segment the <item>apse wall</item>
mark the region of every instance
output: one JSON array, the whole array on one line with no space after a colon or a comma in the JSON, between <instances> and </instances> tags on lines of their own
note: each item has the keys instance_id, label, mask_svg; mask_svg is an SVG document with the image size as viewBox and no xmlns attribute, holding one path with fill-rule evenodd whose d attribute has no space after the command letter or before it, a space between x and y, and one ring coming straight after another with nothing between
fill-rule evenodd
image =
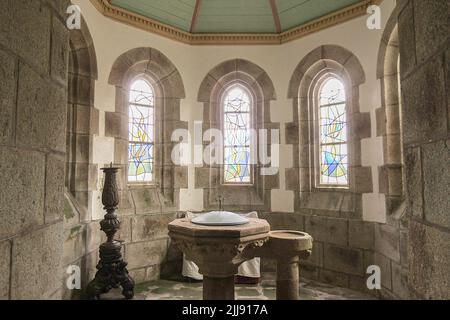
<instances>
[{"instance_id":1,"label":"apse wall","mask_svg":"<svg viewBox=\"0 0 450 320\"><path fill-rule=\"evenodd\" d=\"M167 56L179 70L185 86L186 98L181 101L181 117L192 125L193 120L202 120L202 104L197 101L197 93L203 79L209 71L222 62L236 58L246 59L258 65L267 72L274 84L277 97L271 104L272 120L284 123L292 121L292 101L287 98L289 81L297 65L307 54L323 44L334 44L344 47L355 55L360 61L366 74L366 82L361 86L360 101L362 112L371 112L371 119L375 121L375 109L381 105L380 86L376 76L376 65L378 50L383 30L368 30L366 26L366 17L359 18L281 46L188 46L105 18L87 1L73 1L82 8L82 12L91 30L97 52L97 59L99 63L99 78L96 84L96 106L100 111L100 135L95 141L106 148L93 148L101 151L93 155L98 163L113 161L111 139L104 139L104 112L114 112L115 96L114 87L108 84L108 78L115 60L123 53L138 47L148 47L157 49ZM291 147L285 144L281 147L284 160L280 169L280 189L274 193L272 207L273 211L293 212L293 198L290 192L284 192L284 169L292 165ZM372 122L372 137L364 141L363 162L373 166L374 171L382 162L382 145L375 133L376 123ZM181 193L180 210L202 210L201 191L194 188L194 169L189 169L189 188ZM384 221L384 207L380 206L379 193L375 192L365 195L364 219L368 221ZM394 6L393 1L384 1L382 5L382 18L384 23L389 17ZM378 190L376 175L373 171L374 190Z\"/></svg>"},{"instance_id":2,"label":"apse wall","mask_svg":"<svg viewBox=\"0 0 450 320\"><path fill-rule=\"evenodd\" d=\"M101 167L117 160L117 141L110 133L112 114L117 112L117 88L111 83L110 75L120 56L137 48L152 48L164 55L175 67L179 73L184 87L184 97L180 98L180 121L185 122L193 135L194 121L203 121L204 103L197 98L202 82L208 73L223 62L235 59L247 60L262 69L273 83L274 99L270 101L270 122L279 124L281 137L279 177L266 194L268 207L259 213L276 228L295 228L310 232L317 241L314 254L303 271L304 275L339 285L360 289L364 288L365 267L374 262L374 253L379 254L387 275L383 287L392 292L391 260L384 254L400 249L397 231L386 228L387 214L385 196L379 183L380 168L385 164L383 138L377 132L377 110L383 105L380 81L377 75L377 61L383 30L368 30L364 16L280 46L189 46L119 23L104 17L86 0L74 0L81 8L94 42L98 64L98 78L95 84L95 108L99 110L99 129L92 142L92 163ZM290 188L287 177L300 155L295 153L288 125L295 122L293 106L296 102L288 95L290 81L299 63L310 53L324 45L340 47L351 53L362 67L364 78L359 87L359 112L367 115L366 134L361 140L361 166L366 168L365 190L360 192L361 201L350 204L351 210L342 210L343 199L317 204L312 203L310 208L299 210L295 204L295 191ZM125 244L125 255L131 265L131 273L140 281L156 279L161 272L160 265L172 260L179 261L180 253L172 250L164 228L170 219L187 210L198 212L204 211L204 189L199 187L196 167L191 165L178 176L181 187L175 193L178 206L167 211L162 208L151 212L140 212L132 195L127 208L122 204L121 218L126 228L122 233ZM102 219L101 188L92 191L89 201L89 211L94 220ZM381 4L382 28L394 9L395 1L387 0ZM356 215L348 214L356 207L361 208ZM145 232L143 225L158 232ZM98 171L99 185L102 181L101 171Z\"/></svg>"}]
</instances>

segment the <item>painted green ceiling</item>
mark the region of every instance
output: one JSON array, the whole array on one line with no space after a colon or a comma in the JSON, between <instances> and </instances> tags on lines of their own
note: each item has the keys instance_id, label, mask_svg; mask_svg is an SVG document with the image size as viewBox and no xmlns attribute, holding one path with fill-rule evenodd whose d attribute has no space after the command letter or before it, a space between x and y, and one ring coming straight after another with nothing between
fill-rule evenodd
<instances>
[{"instance_id":1,"label":"painted green ceiling","mask_svg":"<svg viewBox=\"0 0 450 320\"><path fill-rule=\"evenodd\" d=\"M334 12L359 2L359 0L277 0L278 8L282 29L284 31L303 24L315 19Z\"/></svg>"},{"instance_id":2,"label":"painted green ceiling","mask_svg":"<svg viewBox=\"0 0 450 320\"><path fill-rule=\"evenodd\" d=\"M220 32L229 33L239 32L272 33L276 31L270 3L268 0L203 0L201 6L196 27L196 32L203 33L216 33Z\"/></svg>"},{"instance_id":3,"label":"painted green ceiling","mask_svg":"<svg viewBox=\"0 0 450 320\"><path fill-rule=\"evenodd\" d=\"M158 21L181 29L186 31L190 30L191 23L194 11L196 0L113 0L112 4L135 13L148 17Z\"/></svg>"},{"instance_id":4,"label":"painted green ceiling","mask_svg":"<svg viewBox=\"0 0 450 320\"><path fill-rule=\"evenodd\" d=\"M194 33L276 33L277 29L271 6L270 0L201 0L195 26ZM191 27L197 0L112 0L113 5L189 32ZM275 0L282 31L288 30L357 3L362 0Z\"/></svg>"}]
</instances>

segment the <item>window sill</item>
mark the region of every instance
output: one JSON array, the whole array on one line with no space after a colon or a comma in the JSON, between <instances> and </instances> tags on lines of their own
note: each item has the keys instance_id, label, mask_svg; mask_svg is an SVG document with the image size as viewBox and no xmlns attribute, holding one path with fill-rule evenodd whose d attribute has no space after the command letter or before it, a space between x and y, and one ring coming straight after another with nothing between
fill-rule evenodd
<instances>
[{"instance_id":1,"label":"window sill","mask_svg":"<svg viewBox=\"0 0 450 320\"><path fill-rule=\"evenodd\" d=\"M351 192L351 188L348 186L343 187L335 186L318 186L316 187L311 188L312 193L313 192L315 191L322 192L320 191L342 192Z\"/></svg>"},{"instance_id":2,"label":"window sill","mask_svg":"<svg viewBox=\"0 0 450 320\"><path fill-rule=\"evenodd\" d=\"M226 187L253 187L256 186L252 183L222 183L221 186Z\"/></svg>"},{"instance_id":3,"label":"window sill","mask_svg":"<svg viewBox=\"0 0 450 320\"><path fill-rule=\"evenodd\" d=\"M157 184L153 183L128 183L127 186L130 189L157 189L159 186Z\"/></svg>"}]
</instances>

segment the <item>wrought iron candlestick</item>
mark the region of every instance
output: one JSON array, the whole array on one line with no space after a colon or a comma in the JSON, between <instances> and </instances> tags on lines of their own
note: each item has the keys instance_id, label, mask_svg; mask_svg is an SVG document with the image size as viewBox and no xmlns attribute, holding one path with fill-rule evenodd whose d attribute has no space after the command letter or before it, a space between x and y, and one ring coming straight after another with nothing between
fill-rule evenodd
<instances>
[{"instance_id":1,"label":"wrought iron candlestick","mask_svg":"<svg viewBox=\"0 0 450 320\"><path fill-rule=\"evenodd\" d=\"M102 202L107 213L104 218L100 223L101 229L107 235L107 241L100 245L100 261L96 267L98 270L93 280L88 284L87 291L87 295L89 299L99 299L101 294L107 293L113 288L123 287L122 293L126 299L132 299L134 296L134 280L128 275L127 264L123 259L121 252L122 244L118 241L114 240L114 236L120 227L120 223L115 212L119 203L119 196L116 175L118 168L116 168L112 167L101 169L105 174L105 179L102 197Z\"/></svg>"}]
</instances>

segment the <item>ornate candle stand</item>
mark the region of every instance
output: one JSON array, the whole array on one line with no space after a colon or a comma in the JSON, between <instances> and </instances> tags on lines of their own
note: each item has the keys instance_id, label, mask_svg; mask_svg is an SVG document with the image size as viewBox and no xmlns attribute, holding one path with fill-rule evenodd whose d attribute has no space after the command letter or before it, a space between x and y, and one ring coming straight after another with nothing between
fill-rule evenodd
<instances>
[{"instance_id":1,"label":"ornate candle stand","mask_svg":"<svg viewBox=\"0 0 450 320\"><path fill-rule=\"evenodd\" d=\"M115 212L119 203L119 199L118 188L116 178L116 174L119 169L112 167L101 169L105 174L105 179L102 197L102 201L104 208L107 212L103 219L100 223L101 229L107 235L107 241L100 245L100 261L96 267L98 270L93 280L88 284L87 291L87 297L90 299L99 299L101 294L107 293L113 288L123 287L122 293L126 299L132 299L134 296L134 280L128 275L127 264L122 257L121 250L122 244L118 241L114 240L114 236L120 227L120 223Z\"/></svg>"}]
</instances>

